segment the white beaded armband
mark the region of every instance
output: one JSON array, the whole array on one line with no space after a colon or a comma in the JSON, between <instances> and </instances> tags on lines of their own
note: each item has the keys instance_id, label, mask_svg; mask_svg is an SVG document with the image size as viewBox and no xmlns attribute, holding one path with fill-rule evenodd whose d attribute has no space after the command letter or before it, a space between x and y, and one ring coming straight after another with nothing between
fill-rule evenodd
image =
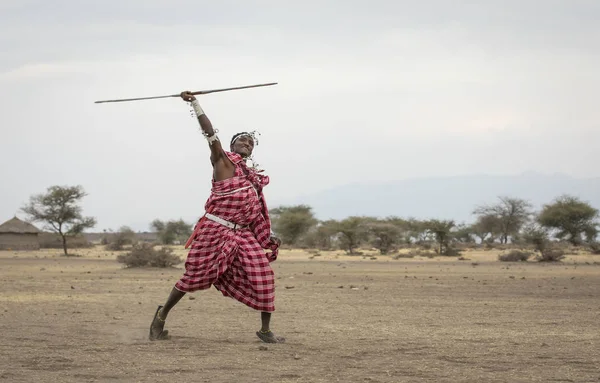
<instances>
[{"instance_id":1,"label":"white beaded armband","mask_svg":"<svg viewBox=\"0 0 600 383\"><path fill-rule=\"evenodd\" d=\"M199 117L204 114L203 110L196 99L194 99L191 103L191 105L197 117ZM219 140L217 134L218 130L215 129L212 136L209 137L205 132L201 132L207 140L210 146L214 142Z\"/></svg>"},{"instance_id":2,"label":"white beaded armband","mask_svg":"<svg viewBox=\"0 0 600 383\"><path fill-rule=\"evenodd\" d=\"M205 134L205 138L206 138L210 146L211 145L212 145L214 141L218 141L219 140L217 134L216 130L211 137L210 135L210 137Z\"/></svg>"},{"instance_id":3,"label":"white beaded armband","mask_svg":"<svg viewBox=\"0 0 600 383\"><path fill-rule=\"evenodd\" d=\"M197 116L198 117L199 117L204 114L204 112L203 110L196 99L194 99L191 103L191 105L193 109Z\"/></svg>"}]
</instances>

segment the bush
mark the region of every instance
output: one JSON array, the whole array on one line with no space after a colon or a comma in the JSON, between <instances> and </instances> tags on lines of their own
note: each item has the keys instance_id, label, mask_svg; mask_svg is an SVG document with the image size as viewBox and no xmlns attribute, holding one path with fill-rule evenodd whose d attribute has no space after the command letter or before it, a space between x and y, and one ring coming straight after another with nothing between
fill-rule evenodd
<instances>
[{"instance_id":1,"label":"bush","mask_svg":"<svg viewBox=\"0 0 600 383\"><path fill-rule=\"evenodd\" d=\"M558 262L565 258L565 252L560 249L556 249L548 248L541 251L541 255L539 255L535 258L540 262Z\"/></svg>"},{"instance_id":2,"label":"bush","mask_svg":"<svg viewBox=\"0 0 600 383\"><path fill-rule=\"evenodd\" d=\"M113 241L115 242L111 242L105 245L105 249L109 251L122 251L123 249L124 244L118 241Z\"/></svg>"},{"instance_id":3,"label":"bush","mask_svg":"<svg viewBox=\"0 0 600 383\"><path fill-rule=\"evenodd\" d=\"M119 231L112 236L112 240L107 240L106 249L112 251L122 251L125 245L133 245L137 242L135 233L130 227L124 226L119 229Z\"/></svg>"},{"instance_id":4,"label":"bush","mask_svg":"<svg viewBox=\"0 0 600 383\"><path fill-rule=\"evenodd\" d=\"M427 250L429 250L433 248L432 244L427 242L422 242L424 243L420 243L419 245L422 249Z\"/></svg>"},{"instance_id":5,"label":"bush","mask_svg":"<svg viewBox=\"0 0 600 383\"><path fill-rule=\"evenodd\" d=\"M130 252L118 256L116 260L120 263L124 263L127 267L147 267L166 268L171 267L182 262L180 258L173 254L172 249L163 247L159 250L154 249L155 245L146 243L141 243L133 246Z\"/></svg>"},{"instance_id":6,"label":"bush","mask_svg":"<svg viewBox=\"0 0 600 383\"><path fill-rule=\"evenodd\" d=\"M443 255L446 256L459 256L461 255L463 251L460 249L456 247L452 246L447 246L449 247L446 247L444 252Z\"/></svg>"},{"instance_id":7,"label":"bush","mask_svg":"<svg viewBox=\"0 0 600 383\"><path fill-rule=\"evenodd\" d=\"M403 258L413 258L418 256L422 257L433 258L437 255L433 252L420 249L413 249L406 253L399 253L392 255L392 259L397 260Z\"/></svg>"},{"instance_id":8,"label":"bush","mask_svg":"<svg viewBox=\"0 0 600 383\"><path fill-rule=\"evenodd\" d=\"M544 229L536 226L530 226L525 229L523 237L526 243L530 244L534 246L536 250L542 253L548 248L550 242L549 240L549 236L548 232Z\"/></svg>"},{"instance_id":9,"label":"bush","mask_svg":"<svg viewBox=\"0 0 600 383\"><path fill-rule=\"evenodd\" d=\"M363 251L359 250L353 250L352 253L345 252L348 253L345 255L352 256L363 256L365 255Z\"/></svg>"},{"instance_id":10,"label":"bush","mask_svg":"<svg viewBox=\"0 0 600 383\"><path fill-rule=\"evenodd\" d=\"M414 258L417 254L416 255L414 251L412 251L408 253L399 253L392 255L392 259L395 260L397 260L401 258Z\"/></svg>"},{"instance_id":11,"label":"bush","mask_svg":"<svg viewBox=\"0 0 600 383\"><path fill-rule=\"evenodd\" d=\"M529 252L527 252L519 250L513 250L509 252L504 254L500 254L498 257L498 260L504 262L525 262L530 258L532 254Z\"/></svg>"},{"instance_id":12,"label":"bush","mask_svg":"<svg viewBox=\"0 0 600 383\"><path fill-rule=\"evenodd\" d=\"M588 250L593 254L600 254L600 243L596 242L592 242L588 244Z\"/></svg>"},{"instance_id":13,"label":"bush","mask_svg":"<svg viewBox=\"0 0 600 383\"><path fill-rule=\"evenodd\" d=\"M528 244L532 244L539 253L536 257L536 260L540 262L557 262L565 258L565 250L559 248L561 244L552 243L549 239L549 235L547 230L541 227L535 225L526 228L524 232L524 238Z\"/></svg>"}]
</instances>

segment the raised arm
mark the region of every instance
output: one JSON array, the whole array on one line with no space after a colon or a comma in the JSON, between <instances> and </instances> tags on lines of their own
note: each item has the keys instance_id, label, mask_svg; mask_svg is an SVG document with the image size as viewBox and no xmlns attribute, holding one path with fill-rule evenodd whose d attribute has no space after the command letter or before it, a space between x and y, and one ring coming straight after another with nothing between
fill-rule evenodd
<instances>
[{"instance_id":1,"label":"raised arm","mask_svg":"<svg viewBox=\"0 0 600 383\"><path fill-rule=\"evenodd\" d=\"M190 103L197 117L204 136L205 136L208 142L211 153L211 161L214 171L214 177L216 181L222 180L233 176L235 172L235 167L226 155L214 129L211 122L200 106L195 96L188 91L186 91L181 93L181 98L185 101Z\"/></svg>"},{"instance_id":2,"label":"raised arm","mask_svg":"<svg viewBox=\"0 0 600 383\"><path fill-rule=\"evenodd\" d=\"M224 155L223 149L210 120L206 115L200 106L195 96L186 91L181 93L181 98L185 101L190 103L197 117L204 136L207 138L211 152L211 160L214 164L221 159Z\"/></svg>"}]
</instances>

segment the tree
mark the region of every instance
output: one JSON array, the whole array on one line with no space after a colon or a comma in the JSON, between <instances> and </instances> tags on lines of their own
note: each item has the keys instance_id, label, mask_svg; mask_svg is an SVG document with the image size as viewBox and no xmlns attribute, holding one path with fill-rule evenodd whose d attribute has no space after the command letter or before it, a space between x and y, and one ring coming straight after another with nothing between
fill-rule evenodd
<instances>
[{"instance_id":1,"label":"tree","mask_svg":"<svg viewBox=\"0 0 600 383\"><path fill-rule=\"evenodd\" d=\"M323 250L328 250L332 249L333 245L332 240L337 233L339 223L335 220L326 220L328 221L319 222L316 226L312 227L304 237L303 244L309 247L314 247Z\"/></svg>"},{"instance_id":2,"label":"tree","mask_svg":"<svg viewBox=\"0 0 600 383\"><path fill-rule=\"evenodd\" d=\"M126 226L122 226L115 235L112 241L106 245L108 250L118 251L122 250L124 245L131 245L135 244L136 240L136 236L134 231L130 227Z\"/></svg>"},{"instance_id":3,"label":"tree","mask_svg":"<svg viewBox=\"0 0 600 383\"><path fill-rule=\"evenodd\" d=\"M169 245L179 242L179 243L184 242L189 238L192 233L193 229L192 225L187 223L181 219L177 220L178 221L171 220L166 223L156 218L151 224L151 228L157 232L159 239L162 244Z\"/></svg>"},{"instance_id":4,"label":"tree","mask_svg":"<svg viewBox=\"0 0 600 383\"><path fill-rule=\"evenodd\" d=\"M394 247L400 239L401 230L399 226L389 221L377 221L379 220L367 223L367 228L372 237L372 245L379 250L381 254L388 254Z\"/></svg>"},{"instance_id":5,"label":"tree","mask_svg":"<svg viewBox=\"0 0 600 383\"><path fill-rule=\"evenodd\" d=\"M156 232L159 233L163 232L165 230L166 224L162 221L158 219L156 219L150 224L150 228Z\"/></svg>"},{"instance_id":6,"label":"tree","mask_svg":"<svg viewBox=\"0 0 600 383\"><path fill-rule=\"evenodd\" d=\"M82 208L76 204L87 195L80 185L71 187L65 186L52 186L48 188L45 194L32 195L28 204L21 208L24 213L28 215L30 220L45 223L45 228L60 235L62 239L64 255L68 257L67 241L67 237L81 234L85 229L95 227L96 221L94 217L83 217L81 212Z\"/></svg>"},{"instance_id":7,"label":"tree","mask_svg":"<svg viewBox=\"0 0 600 383\"><path fill-rule=\"evenodd\" d=\"M480 215L477 219L475 223L471 227L472 233L480 239L481 243L483 243L487 240L493 242L495 236L500 232L501 226L501 222L500 218L495 215L491 214L485 215Z\"/></svg>"},{"instance_id":8,"label":"tree","mask_svg":"<svg viewBox=\"0 0 600 383\"><path fill-rule=\"evenodd\" d=\"M588 242L593 241L598 233L597 228L599 224L596 221L599 215L599 211L586 202L581 201L579 198L567 195L562 195L549 204L544 205L536 220L546 228L557 230L555 237L561 240L568 240L571 244L576 245L581 244L583 234Z\"/></svg>"},{"instance_id":9,"label":"tree","mask_svg":"<svg viewBox=\"0 0 600 383\"><path fill-rule=\"evenodd\" d=\"M524 224L528 222L532 213L531 210L532 206L530 202L522 199L513 198L502 196L499 203L494 205L485 205L478 207L473 212L480 217L485 216L493 216L497 218L500 226L499 230L500 236L500 242L504 244L508 243L508 238L512 235L516 235Z\"/></svg>"},{"instance_id":10,"label":"tree","mask_svg":"<svg viewBox=\"0 0 600 383\"><path fill-rule=\"evenodd\" d=\"M596 243L596 238L598 237L599 231L597 227L593 227L589 226L585 231L584 234L586 238L586 242L589 244Z\"/></svg>"},{"instance_id":11,"label":"tree","mask_svg":"<svg viewBox=\"0 0 600 383\"><path fill-rule=\"evenodd\" d=\"M284 206L272 209L269 213L271 217L274 231L281 239L283 243L291 245L296 245L301 237L307 233L310 229L316 225L318 221L314 216L311 207L306 205L299 205L295 206Z\"/></svg>"},{"instance_id":12,"label":"tree","mask_svg":"<svg viewBox=\"0 0 600 383\"><path fill-rule=\"evenodd\" d=\"M537 224L533 223L523 228L522 236L525 242L534 246L538 252L543 253L550 243L549 235L547 229Z\"/></svg>"},{"instance_id":13,"label":"tree","mask_svg":"<svg viewBox=\"0 0 600 383\"><path fill-rule=\"evenodd\" d=\"M474 232L473 230L473 226L471 225L459 224L461 225L456 226L456 230L453 236L455 240L461 243L470 244L475 242L474 238L473 237Z\"/></svg>"},{"instance_id":14,"label":"tree","mask_svg":"<svg viewBox=\"0 0 600 383\"><path fill-rule=\"evenodd\" d=\"M549 237L548 229L536 223L533 223L526 226L523 231L523 238L526 242L534 245L536 250L541 254L536 256L536 259L541 262L558 262L565 258L563 250L552 247Z\"/></svg>"},{"instance_id":15,"label":"tree","mask_svg":"<svg viewBox=\"0 0 600 383\"><path fill-rule=\"evenodd\" d=\"M452 233L451 232L455 226L455 222L452 220L437 220L429 220L424 222L424 226L426 230L430 232L434 237L439 246L438 251L440 255L447 254Z\"/></svg>"},{"instance_id":16,"label":"tree","mask_svg":"<svg viewBox=\"0 0 600 383\"><path fill-rule=\"evenodd\" d=\"M347 253L352 255L357 253L355 251L359 244L364 241L367 237L368 232L365 224L368 219L364 217L351 216L339 222L337 226L337 230L341 235L341 246Z\"/></svg>"},{"instance_id":17,"label":"tree","mask_svg":"<svg viewBox=\"0 0 600 383\"><path fill-rule=\"evenodd\" d=\"M398 217L394 216L390 216L385 218L384 222L394 225L397 229L399 238L397 238L397 243L410 244L411 242L411 235L413 234L411 231L411 225L409 221L405 219Z\"/></svg>"},{"instance_id":18,"label":"tree","mask_svg":"<svg viewBox=\"0 0 600 383\"><path fill-rule=\"evenodd\" d=\"M431 240L430 236L430 232L426 228L426 222L418 220L414 218L410 218L406 223L408 233L406 238L408 243L409 240L410 242L410 238L414 238L417 244L422 244L430 241Z\"/></svg>"}]
</instances>

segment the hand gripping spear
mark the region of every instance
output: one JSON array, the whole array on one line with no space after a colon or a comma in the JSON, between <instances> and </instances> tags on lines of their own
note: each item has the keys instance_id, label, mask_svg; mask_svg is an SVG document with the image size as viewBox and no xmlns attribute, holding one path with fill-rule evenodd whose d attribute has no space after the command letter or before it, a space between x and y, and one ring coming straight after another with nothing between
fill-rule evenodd
<instances>
[{"instance_id":1,"label":"hand gripping spear","mask_svg":"<svg viewBox=\"0 0 600 383\"><path fill-rule=\"evenodd\" d=\"M278 83L267 83L263 84L251 85L237 87L207 90L191 92L192 95L199 95L220 92L226 91L243 89L275 85ZM165 98L176 97L180 97L180 94L176 94L172 95L156 96L149 97L135 98L123 99L107 100L95 101L95 103L122 102L127 101L133 101L144 100Z\"/></svg>"}]
</instances>

